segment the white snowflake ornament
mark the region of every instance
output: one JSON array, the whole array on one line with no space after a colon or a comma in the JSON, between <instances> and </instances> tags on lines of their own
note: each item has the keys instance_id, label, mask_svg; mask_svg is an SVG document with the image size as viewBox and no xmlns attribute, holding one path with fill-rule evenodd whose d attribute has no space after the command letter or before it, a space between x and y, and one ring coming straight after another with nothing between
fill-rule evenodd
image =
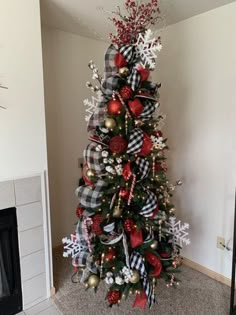
<instances>
[{"instance_id":1,"label":"white snowflake ornament","mask_svg":"<svg viewBox=\"0 0 236 315\"><path fill-rule=\"evenodd\" d=\"M153 33L149 28L145 33L144 35L141 33L139 34L138 39L136 45L136 50L137 56L139 56L141 60L142 65L144 68L148 68L152 71L155 67L155 60L157 56L156 52L161 50L162 46L160 42L160 41L155 38L152 37Z\"/></svg>"},{"instance_id":2,"label":"white snowflake ornament","mask_svg":"<svg viewBox=\"0 0 236 315\"><path fill-rule=\"evenodd\" d=\"M182 223L180 220L176 222L176 217L170 217L168 222L167 223L169 226L169 230L168 230L171 235L173 235L173 239L171 241L173 244L173 246L177 245L181 247L184 245L182 244L188 245L190 244L190 240L188 237L189 233L185 231L190 228L188 223Z\"/></svg>"},{"instance_id":3,"label":"white snowflake ornament","mask_svg":"<svg viewBox=\"0 0 236 315\"><path fill-rule=\"evenodd\" d=\"M100 101L98 100L100 99L98 99L93 96L92 95L92 100L86 99L83 101L85 107L87 107L85 111L86 111L87 115L85 117L85 121L88 122L97 106Z\"/></svg>"},{"instance_id":4,"label":"white snowflake ornament","mask_svg":"<svg viewBox=\"0 0 236 315\"><path fill-rule=\"evenodd\" d=\"M63 257L67 257L71 256L73 258L77 256L78 254L87 250L87 246L81 244L79 236L76 232L76 235L72 234L70 239L66 237L62 239L62 243L64 244L64 248Z\"/></svg>"}]
</instances>

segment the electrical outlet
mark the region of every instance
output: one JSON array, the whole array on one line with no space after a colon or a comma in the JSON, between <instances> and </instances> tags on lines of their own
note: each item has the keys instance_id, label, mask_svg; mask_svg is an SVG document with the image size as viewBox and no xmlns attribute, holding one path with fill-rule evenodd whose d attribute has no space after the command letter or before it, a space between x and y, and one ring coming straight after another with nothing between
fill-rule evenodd
<instances>
[{"instance_id":1,"label":"electrical outlet","mask_svg":"<svg viewBox=\"0 0 236 315\"><path fill-rule=\"evenodd\" d=\"M81 163L83 166L83 161L84 161L83 157L79 157L81 158L78 158L78 168L81 169Z\"/></svg>"},{"instance_id":2,"label":"electrical outlet","mask_svg":"<svg viewBox=\"0 0 236 315\"><path fill-rule=\"evenodd\" d=\"M217 248L223 250L225 249L225 239L223 237L219 237L218 235L217 240Z\"/></svg>"}]
</instances>

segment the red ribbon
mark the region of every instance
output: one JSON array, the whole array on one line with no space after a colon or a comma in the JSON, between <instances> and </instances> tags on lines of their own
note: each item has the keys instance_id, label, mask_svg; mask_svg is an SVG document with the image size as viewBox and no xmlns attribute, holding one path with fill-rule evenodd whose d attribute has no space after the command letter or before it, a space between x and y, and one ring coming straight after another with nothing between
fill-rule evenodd
<instances>
[{"instance_id":1,"label":"red ribbon","mask_svg":"<svg viewBox=\"0 0 236 315\"><path fill-rule=\"evenodd\" d=\"M154 268L153 272L150 275L150 276L157 277L159 276L162 270L162 265L160 259L155 255L149 252L146 252L145 255L145 257L148 263L152 265Z\"/></svg>"},{"instance_id":2,"label":"red ribbon","mask_svg":"<svg viewBox=\"0 0 236 315\"><path fill-rule=\"evenodd\" d=\"M146 304L147 300L147 297L145 292L144 289L141 293L137 293L136 296L135 301L134 299L133 307L139 307L143 309L145 309Z\"/></svg>"},{"instance_id":3,"label":"red ribbon","mask_svg":"<svg viewBox=\"0 0 236 315\"><path fill-rule=\"evenodd\" d=\"M134 248L142 244L143 244L143 237L141 228L140 230L138 230L135 229L131 231L130 236L131 247Z\"/></svg>"}]
</instances>

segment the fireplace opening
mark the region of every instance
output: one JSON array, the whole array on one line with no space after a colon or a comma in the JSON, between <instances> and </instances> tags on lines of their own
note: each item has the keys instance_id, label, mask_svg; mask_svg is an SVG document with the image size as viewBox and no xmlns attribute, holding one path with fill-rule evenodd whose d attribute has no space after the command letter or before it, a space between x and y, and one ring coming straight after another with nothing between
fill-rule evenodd
<instances>
[{"instance_id":1,"label":"fireplace opening","mask_svg":"<svg viewBox=\"0 0 236 315\"><path fill-rule=\"evenodd\" d=\"M21 286L20 267L20 263L18 241L17 219L16 214L16 208L7 208L9 209L0 210L0 315L13 315L19 313L22 309L22 293Z\"/></svg>"}]
</instances>

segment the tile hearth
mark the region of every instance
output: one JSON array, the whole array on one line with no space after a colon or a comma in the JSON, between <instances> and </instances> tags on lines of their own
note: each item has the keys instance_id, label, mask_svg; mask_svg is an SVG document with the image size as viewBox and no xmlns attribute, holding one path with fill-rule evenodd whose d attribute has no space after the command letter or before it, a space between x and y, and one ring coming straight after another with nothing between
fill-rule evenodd
<instances>
[{"instance_id":1,"label":"tile hearth","mask_svg":"<svg viewBox=\"0 0 236 315\"><path fill-rule=\"evenodd\" d=\"M47 298L46 268L45 255L44 221L43 218L42 193L41 175L32 177L0 182L0 210L12 207L16 207L17 211L18 235L20 256L21 276L23 300L23 311L39 303Z\"/></svg>"}]
</instances>

